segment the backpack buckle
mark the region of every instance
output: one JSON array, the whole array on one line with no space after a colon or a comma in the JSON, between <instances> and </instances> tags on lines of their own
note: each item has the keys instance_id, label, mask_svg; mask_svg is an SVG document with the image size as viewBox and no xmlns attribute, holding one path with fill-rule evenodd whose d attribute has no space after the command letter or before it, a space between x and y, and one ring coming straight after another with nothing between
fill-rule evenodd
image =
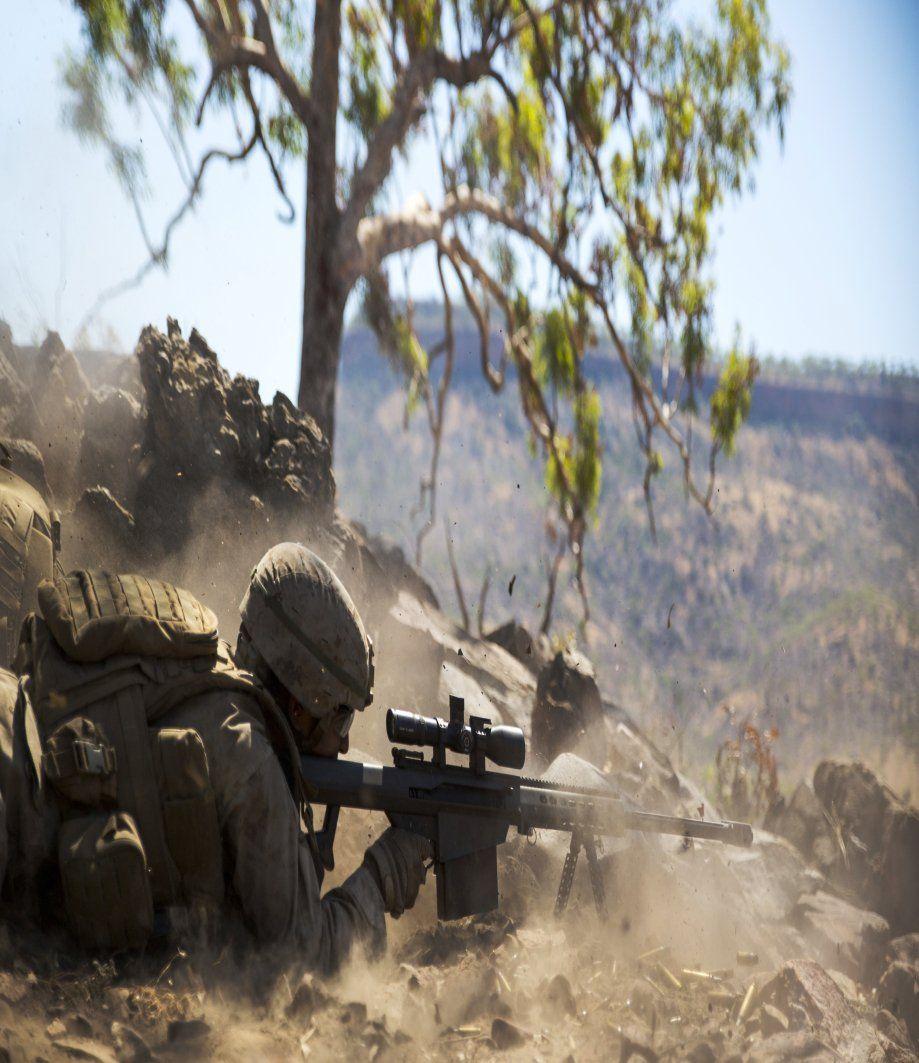
<instances>
[{"instance_id":1,"label":"backpack buckle","mask_svg":"<svg viewBox=\"0 0 919 1063\"><path fill-rule=\"evenodd\" d=\"M75 740L72 747L76 764L81 773L93 775L112 775L115 770L115 752L112 747L93 743L83 740Z\"/></svg>"}]
</instances>

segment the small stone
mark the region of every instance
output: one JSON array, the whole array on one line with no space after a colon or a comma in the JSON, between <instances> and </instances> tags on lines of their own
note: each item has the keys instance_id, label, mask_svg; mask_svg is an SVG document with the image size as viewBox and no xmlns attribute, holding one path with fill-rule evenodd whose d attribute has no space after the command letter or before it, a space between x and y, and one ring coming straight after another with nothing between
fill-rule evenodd
<instances>
[{"instance_id":1,"label":"small stone","mask_svg":"<svg viewBox=\"0 0 919 1063\"><path fill-rule=\"evenodd\" d=\"M546 992L546 999L550 1006L558 1012L572 1016L576 1015L577 1009L576 1003L569 980L562 974L556 974L549 983Z\"/></svg>"},{"instance_id":2,"label":"small stone","mask_svg":"<svg viewBox=\"0 0 919 1063\"><path fill-rule=\"evenodd\" d=\"M87 1038L92 1037L93 1033L92 1025L85 1015L78 1013L74 1013L65 1017L65 1022L69 1032L74 1035Z\"/></svg>"},{"instance_id":3,"label":"small stone","mask_svg":"<svg viewBox=\"0 0 919 1063\"><path fill-rule=\"evenodd\" d=\"M345 1004L341 1011L339 1016L342 1024L349 1024L355 1027L363 1027L367 1020L367 1006L361 1002L354 1001Z\"/></svg>"},{"instance_id":4,"label":"small stone","mask_svg":"<svg viewBox=\"0 0 919 1063\"><path fill-rule=\"evenodd\" d=\"M704 1041L696 1044L689 1052L687 1056L688 1063L716 1063L717 1055L713 1047L710 1043Z\"/></svg>"},{"instance_id":5,"label":"small stone","mask_svg":"<svg viewBox=\"0 0 919 1063\"><path fill-rule=\"evenodd\" d=\"M22 1001L32 987L28 981L17 977L10 972L4 971L0 973L0 998L11 1005L15 1005Z\"/></svg>"},{"instance_id":6,"label":"small stone","mask_svg":"<svg viewBox=\"0 0 919 1063\"><path fill-rule=\"evenodd\" d=\"M497 1018L492 1022L491 1033L491 1038L498 1050L504 1050L520 1046L527 1040L527 1035L517 1026L504 1019Z\"/></svg>"},{"instance_id":7,"label":"small stone","mask_svg":"<svg viewBox=\"0 0 919 1063\"><path fill-rule=\"evenodd\" d=\"M54 1039L54 1038L63 1037L67 1032L66 1025L58 1018L54 1018L48 1025L45 1032L48 1037Z\"/></svg>"},{"instance_id":8,"label":"small stone","mask_svg":"<svg viewBox=\"0 0 919 1063\"><path fill-rule=\"evenodd\" d=\"M167 1031L167 1039L170 1044L183 1045L200 1041L207 1037L211 1031L210 1025L203 1018L184 1020L174 1020L169 1023Z\"/></svg>"},{"instance_id":9,"label":"small stone","mask_svg":"<svg viewBox=\"0 0 919 1063\"><path fill-rule=\"evenodd\" d=\"M659 1055L646 1041L633 1032L627 1032L623 1030L620 1051L619 1063L628 1063L635 1055L647 1063L658 1063Z\"/></svg>"},{"instance_id":10,"label":"small stone","mask_svg":"<svg viewBox=\"0 0 919 1063\"><path fill-rule=\"evenodd\" d=\"M144 1063L153 1058L153 1053L143 1036L131 1027L115 1020L111 1025L111 1031L119 1058L130 1063Z\"/></svg>"},{"instance_id":11,"label":"small stone","mask_svg":"<svg viewBox=\"0 0 919 1063\"><path fill-rule=\"evenodd\" d=\"M285 1010L288 1017L308 1022L317 1011L327 1005L329 998L316 984L312 974L305 974L294 992L293 997Z\"/></svg>"}]
</instances>

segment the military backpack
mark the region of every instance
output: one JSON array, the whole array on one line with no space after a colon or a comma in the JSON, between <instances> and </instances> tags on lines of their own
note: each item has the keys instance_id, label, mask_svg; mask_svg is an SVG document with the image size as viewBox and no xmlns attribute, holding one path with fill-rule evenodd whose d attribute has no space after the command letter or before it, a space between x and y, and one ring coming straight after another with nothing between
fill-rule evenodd
<instances>
[{"instance_id":1,"label":"military backpack","mask_svg":"<svg viewBox=\"0 0 919 1063\"><path fill-rule=\"evenodd\" d=\"M212 910L223 898L222 844L205 748L196 730L162 725L170 710L197 695L216 690L249 694L276 725L277 708L254 677L236 668L227 645L218 639L216 616L187 591L157 579L84 570L38 585L39 613L26 620L17 660L41 740L40 777L53 790L61 810L58 856L64 903L72 930L83 946L105 950L144 946L154 929L154 913L176 908Z\"/></svg>"}]
</instances>

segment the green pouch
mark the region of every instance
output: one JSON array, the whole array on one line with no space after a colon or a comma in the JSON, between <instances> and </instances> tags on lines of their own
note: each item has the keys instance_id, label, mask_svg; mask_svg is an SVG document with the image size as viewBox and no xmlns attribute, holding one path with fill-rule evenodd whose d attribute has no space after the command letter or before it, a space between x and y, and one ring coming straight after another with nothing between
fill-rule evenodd
<instances>
[{"instance_id":1,"label":"green pouch","mask_svg":"<svg viewBox=\"0 0 919 1063\"><path fill-rule=\"evenodd\" d=\"M86 717L76 716L55 728L48 737L41 760L44 776L60 796L71 803L92 808L113 807L116 797L116 754L99 727Z\"/></svg>"},{"instance_id":2,"label":"green pouch","mask_svg":"<svg viewBox=\"0 0 919 1063\"><path fill-rule=\"evenodd\" d=\"M75 818L62 823L59 835L59 863L66 910L73 934L84 948L107 951L142 948L151 936L153 925L153 902L144 848L133 817L123 812L101 812Z\"/></svg>"},{"instance_id":3,"label":"green pouch","mask_svg":"<svg viewBox=\"0 0 919 1063\"><path fill-rule=\"evenodd\" d=\"M211 905L219 903L223 896L222 849L215 799L210 782L206 752L199 733L192 729L164 728L152 733L154 763L158 778L166 845L179 873L185 898L189 903Z\"/></svg>"}]
</instances>

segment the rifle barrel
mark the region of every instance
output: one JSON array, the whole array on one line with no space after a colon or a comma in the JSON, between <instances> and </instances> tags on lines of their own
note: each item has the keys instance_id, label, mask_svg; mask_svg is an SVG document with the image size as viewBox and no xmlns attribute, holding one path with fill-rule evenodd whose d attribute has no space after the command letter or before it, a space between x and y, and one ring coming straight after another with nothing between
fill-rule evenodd
<instances>
[{"instance_id":1,"label":"rifle barrel","mask_svg":"<svg viewBox=\"0 0 919 1063\"><path fill-rule=\"evenodd\" d=\"M628 810L616 795L598 790L570 790L541 783L532 786L518 776L490 771L478 775L457 767L433 768L429 763L389 767L307 756L301 758L304 778L314 792L313 801L319 804L359 808L403 815L436 816L445 812L499 821L526 830L533 827L566 831L579 830L600 835L620 835L625 829L712 840L746 847L752 843L752 831L748 824L696 820Z\"/></svg>"},{"instance_id":2,"label":"rifle barrel","mask_svg":"<svg viewBox=\"0 0 919 1063\"><path fill-rule=\"evenodd\" d=\"M632 811L625 814L626 825L627 829L718 841L722 843L745 847L752 845L753 837L752 827L746 823L730 821L719 822L684 818L639 811Z\"/></svg>"}]
</instances>

